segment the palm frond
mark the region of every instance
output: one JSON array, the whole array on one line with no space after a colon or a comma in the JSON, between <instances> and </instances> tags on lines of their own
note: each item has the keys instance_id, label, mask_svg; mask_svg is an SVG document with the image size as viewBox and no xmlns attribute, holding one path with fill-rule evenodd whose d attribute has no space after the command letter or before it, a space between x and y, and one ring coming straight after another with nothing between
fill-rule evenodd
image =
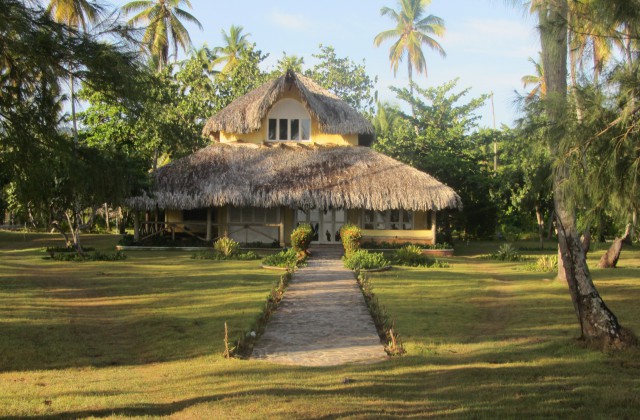
<instances>
[{"instance_id":1,"label":"palm frond","mask_svg":"<svg viewBox=\"0 0 640 420\"><path fill-rule=\"evenodd\" d=\"M137 1L132 1L126 4L121 7L122 11L126 14L133 12L137 12L143 10L148 9L154 6L155 2L148 0L135 0Z\"/></svg>"},{"instance_id":2,"label":"palm frond","mask_svg":"<svg viewBox=\"0 0 640 420\"><path fill-rule=\"evenodd\" d=\"M376 35L374 39L374 45L379 47L381 43L394 38L398 37L402 35L402 32L397 29L392 29L390 30L384 31Z\"/></svg>"},{"instance_id":3,"label":"palm frond","mask_svg":"<svg viewBox=\"0 0 640 420\"><path fill-rule=\"evenodd\" d=\"M203 27L201 23L194 16L187 12L181 9L177 8L174 11L175 16L182 19L194 24L201 30L203 30Z\"/></svg>"}]
</instances>

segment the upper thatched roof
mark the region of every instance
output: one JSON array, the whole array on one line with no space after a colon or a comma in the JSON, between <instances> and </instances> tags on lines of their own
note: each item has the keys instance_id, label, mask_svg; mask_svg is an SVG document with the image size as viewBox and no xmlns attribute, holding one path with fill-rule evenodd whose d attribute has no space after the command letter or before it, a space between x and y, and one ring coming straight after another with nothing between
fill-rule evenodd
<instances>
[{"instance_id":1,"label":"upper thatched roof","mask_svg":"<svg viewBox=\"0 0 640 420\"><path fill-rule=\"evenodd\" d=\"M318 85L310 79L289 70L285 75L268 82L234 101L207 121L203 130L203 135L210 136L221 131L229 133L246 134L259 130L263 119L284 91L295 85L299 90L302 102L307 110L318 122L322 132L328 134L374 134L374 129L371 123L345 102L330 92Z\"/></svg>"},{"instance_id":2,"label":"upper thatched roof","mask_svg":"<svg viewBox=\"0 0 640 420\"><path fill-rule=\"evenodd\" d=\"M429 175L366 147L336 146L317 146L277 144L215 143L207 147L158 169L154 175L154 186L151 194L129 199L129 204L139 209L150 209L156 206L172 209L189 209L227 205L265 207L287 206L293 208L363 208L373 210L402 209L411 210L424 210L462 207L460 197L450 188Z\"/></svg>"}]
</instances>

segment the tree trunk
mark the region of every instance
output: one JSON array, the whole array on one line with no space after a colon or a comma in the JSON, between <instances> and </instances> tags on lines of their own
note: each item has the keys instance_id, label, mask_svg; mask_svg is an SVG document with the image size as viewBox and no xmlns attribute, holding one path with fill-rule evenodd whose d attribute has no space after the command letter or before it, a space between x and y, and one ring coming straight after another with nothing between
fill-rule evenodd
<instances>
[{"instance_id":1,"label":"tree trunk","mask_svg":"<svg viewBox=\"0 0 640 420\"><path fill-rule=\"evenodd\" d=\"M122 207L118 207L118 211L120 215L119 231L121 235L125 235L126 233L126 226L128 218L129 213L122 210Z\"/></svg>"},{"instance_id":2,"label":"tree trunk","mask_svg":"<svg viewBox=\"0 0 640 420\"><path fill-rule=\"evenodd\" d=\"M627 224L625 232L623 236L615 239L613 243L606 253L602 256L598 264L598 268L615 268L617 264L622 248L624 242L630 234L631 224Z\"/></svg>"},{"instance_id":3,"label":"tree trunk","mask_svg":"<svg viewBox=\"0 0 640 420\"><path fill-rule=\"evenodd\" d=\"M75 104L75 91L74 76L70 76L70 92L72 120L73 137L74 141L74 145L78 145L77 121L76 115Z\"/></svg>"},{"instance_id":4,"label":"tree trunk","mask_svg":"<svg viewBox=\"0 0 640 420\"><path fill-rule=\"evenodd\" d=\"M635 207L632 212L632 220L630 233L629 237L630 243L628 244L632 245L635 238L635 227L637 223L638 213L637 209Z\"/></svg>"},{"instance_id":5,"label":"tree trunk","mask_svg":"<svg viewBox=\"0 0 640 420\"><path fill-rule=\"evenodd\" d=\"M91 208L91 212L88 220L85 224L83 220L82 225L86 227L90 230L92 230L95 221L95 217L100 206L94 207L96 206L92 207ZM87 211L83 212L86 213L86 212Z\"/></svg>"},{"instance_id":6,"label":"tree trunk","mask_svg":"<svg viewBox=\"0 0 640 420\"><path fill-rule=\"evenodd\" d=\"M540 249L543 250L544 248L544 222L542 213L539 205L537 204L535 207L536 217L537 221L539 238L540 244Z\"/></svg>"},{"instance_id":7,"label":"tree trunk","mask_svg":"<svg viewBox=\"0 0 640 420\"><path fill-rule=\"evenodd\" d=\"M107 203L104 203L105 215L105 226L108 233L110 229L109 211L109 208Z\"/></svg>"},{"instance_id":8,"label":"tree trunk","mask_svg":"<svg viewBox=\"0 0 640 420\"><path fill-rule=\"evenodd\" d=\"M558 268L557 275L556 279L561 282L566 283L567 283L566 271L565 270L562 256L562 252L559 243L558 245L558 249L557 253L558 261Z\"/></svg>"},{"instance_id":9,"label":"tree trunk","mask_svg":"<svg viewBox=\"0 0 640 420\"><path fill-rule=\"evenodd\" d=\"M548 221L548 227L547 240L551 240L553 236L554 229L555 211L556 210L552 210Z\"/></svg>"},{"instance_id":10,"label":"tree trunk","mask_svg":"<svg viewBox=\"0 0 640 420\"><path fill-rule=\"evenodd\" d=\"M72 211L66 210L65 214L70 231L72 239L72 244L78 253L82 254L83 252L81 245L80 238L80 226L81 222L80 217L80 212L76 210L77 211ZM73 217L70 216L73 215Z\"/></svg>"},{"instance_id":11,"label":"tree trunk","mask_svg":"<svg viewBox=\"0 0 640 420\"><path fill-rule=\"evenodd\" d=\"M590 229L587 227L581 238L581 244L584 251L586 258L586 256L590 250L591 236Z\"/></svg>"},{"instance_id":12,"label":"tree trunk","mask_svg":"<svg viewBox=\"0 0 640 420\"><path fill-rule=\"evenodd\" d=\"M54 220L53 220L51 224L52 228L59 231L58 232L64 237L65 242L65 246L69 247L70 245L71 247L72 243L69 239L67 234L61 227L58 221Z\"/></svg>"},{"instance_id":13,"label":"tree trunk","mask_svg":"<svg viewBox=\"0 0 640 420\"><path fill-rule=\"evenodd\" d=\"M554 169L553 182L554 204L555 209L560 253L559 266L561 261L576 314L580 323L582 338L590 342L596 342L605 346L619 348L625 344L626 336L622 334L622 329L615 316L608 308L600 297L593 283L586 261L586 256L576 228L574 208L569 197L571 166L567 161L558 164ZM567 32L568 0L558 0L541 4L537 10L539 21L544 71L547 88L546 112L549 119L548 142L552 156L557 158L566 156L565 148L562 141L566 135L565 112L567 108Z\"/></svg>"}]
</instances>

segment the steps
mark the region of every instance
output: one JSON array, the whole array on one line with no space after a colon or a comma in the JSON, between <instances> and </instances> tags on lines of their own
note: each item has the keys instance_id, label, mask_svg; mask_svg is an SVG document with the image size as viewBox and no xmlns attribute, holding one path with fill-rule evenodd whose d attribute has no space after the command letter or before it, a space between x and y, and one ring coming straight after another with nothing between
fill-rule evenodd
<instances>
[{"instance_id":1,"label":"steps","mask_svg":"<svg viewBox=\"0 0 640 420\"><path fill-rule=\"evenodd\" d=\"M344 254L344 250L342 245L326 244L312 244L309 250L311 254L310 258L314 259L329 260L340 260Z\"/></svg>"}]
</instances>

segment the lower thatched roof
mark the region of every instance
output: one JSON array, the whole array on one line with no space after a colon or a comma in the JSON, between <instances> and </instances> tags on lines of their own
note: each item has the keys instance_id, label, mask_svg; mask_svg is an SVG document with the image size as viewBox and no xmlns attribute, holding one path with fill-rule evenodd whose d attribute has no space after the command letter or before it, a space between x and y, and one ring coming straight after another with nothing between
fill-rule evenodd
<instances>
[{"instance_id":1,"label":"lower thatched roof","mask_svg":"<svg viewBox=\"0 0 640 420\"><path fill-rule=\"evenodd\" d=\"M271 144L216 143L158 169L153 175L154 181L151 193L129 199L129 204L140 209L150 209L156 206L169 209L189 209L230 205L241 207L268 207L285 206L293 208L361 208L373 210L403 209L410 210L436 210L461 207L460 197L449 187L427 174L366 147Z\"/></svg>"}]
</instances>

